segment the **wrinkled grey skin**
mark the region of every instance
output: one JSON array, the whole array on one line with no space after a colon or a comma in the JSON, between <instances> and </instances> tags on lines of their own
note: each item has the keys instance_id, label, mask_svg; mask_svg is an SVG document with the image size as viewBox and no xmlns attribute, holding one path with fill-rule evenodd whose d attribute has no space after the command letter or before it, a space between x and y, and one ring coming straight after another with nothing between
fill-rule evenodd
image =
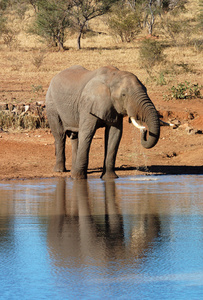
<instances>
[{"instance_id":1,"label":"wrinkled grey skin","mask_svg":"<svg viewBox=\"0 0 203 300\"><path fill-rule=\"evenodd\" d=\"M56 163L54 171L61 172L65 172L65 142L67 134L71 139L72 145L72 165L71 174L72 178L79 179L87 178L87 173L89 153L91 142L96 130L101 127L105 127L105 153L102 177L103 179L116 178L115 169L115 163L117 152L122 135L123 119L124 116L134 117L139 122L147 125L148 130L143 132L141 139L142 145L146 148L152 148L157 142L159 138L160 130L159 118L156 109L147 94L146 89L134 74L121 71L113 67L103 67L94 71L90 71L80 66L74 66L63 71L54 77L51 82L46 97L46 103L47 115L51 130L55 138L56 158Z\"/></svg>"}]
</instances>

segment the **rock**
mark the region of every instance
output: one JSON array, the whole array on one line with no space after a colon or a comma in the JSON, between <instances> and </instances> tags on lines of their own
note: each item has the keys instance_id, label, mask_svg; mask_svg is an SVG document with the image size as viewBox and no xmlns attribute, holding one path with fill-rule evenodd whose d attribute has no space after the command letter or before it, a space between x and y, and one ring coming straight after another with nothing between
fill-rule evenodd
<instances>
[{"instance_id":1,"label":"rock","mask_svg":"<svg viewBox=\"0 0 203 300\"><path fill-rule=\"evenodd\" d=\"M171 123L177 126L180 126L181 124L181 122L177 119L174 119L170 120Z\"/></svg>"},{"instance_id":2,"label":"rock","mask_svg":"<svg viewBox=\"0 0 203 300\"><path fill-rule=\"evenodd\" d=\"M191 120L193 120L195 117L193 113L189 113L188 115L188 119Z\"/></svg>"},{"instance_id":3,"label":"rock","mask_svg":"<svg viewBox=\"0 0 203 300\"><path fill-rule=\"evenodd\" d=\"M194 134L203 134L202 130L196 129L194 130Z\"/></svg>"},{"instance_id":4,"label":"rock","mask_svg":"<svg viewBox=\"0 0 203 300\"><path fill-rule=\"evenodd\" d=\"M185 129L190 125L187 123L183 123L185 124L181 124L179 127L179 129Z\"/></svg>"},{"instance_id":5,"label":"rock","mask_svg":"<svg viewBox=\"0 0 203 300\"><path fill-rule=\"evenodd\" d=\"M194 128L190 127L188 123L185 123L181 125L180 124L179 128L184 130L188 133L190 133L188 134L192 133L193 129Z\"/></svg>"},{"instance_id":6,"label":"rock","mask_svg":"<svg viewBox=\"0 0 203 300\"><path fill-rule=\"evenodd\" d=\"M45 102L41 101L39 101L35 103L37 104L35 105L43 107L44 109L45 105Z\"/></svg>"}]
</instances>

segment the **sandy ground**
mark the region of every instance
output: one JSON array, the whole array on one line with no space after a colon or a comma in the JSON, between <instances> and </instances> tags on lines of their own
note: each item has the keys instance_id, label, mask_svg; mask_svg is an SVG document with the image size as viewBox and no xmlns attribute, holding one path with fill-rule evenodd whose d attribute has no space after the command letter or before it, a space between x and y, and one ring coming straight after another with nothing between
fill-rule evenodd
<instances>
[{"instance_id":1,"label":"sandy ground","mask_svg":"<svg viewBox=\"0 0 203 300\"><path fill-rule=\"evenodd\" d=\"M155 106L163 116L163 120L175 122L179 121L180 125L176 130L169 127L162 127L160 139L157 145L153 148L149 150L144 149L140 143L140 132L129 123L127 118L124 119L124 131L117 157L116 166L118 176L124 176L151 173L158 174L203 174L203 99L164 102L156 96L158 95L150 95L152 99L156 98ZM37 130L26 132L20 132L4 131L0 129L0 180L35 178L45 178L59 176L65 176L70 177L71 159L71 147L70 140L67 138L66 147L66 166L68 171L65 173L54 173L53 169L55 162L54 138L49 130ZM100 177L103 163L104 143L104 129L100 129L96 133L91 146L89 165L88 176Z\"/></svg>"}]
</instances>

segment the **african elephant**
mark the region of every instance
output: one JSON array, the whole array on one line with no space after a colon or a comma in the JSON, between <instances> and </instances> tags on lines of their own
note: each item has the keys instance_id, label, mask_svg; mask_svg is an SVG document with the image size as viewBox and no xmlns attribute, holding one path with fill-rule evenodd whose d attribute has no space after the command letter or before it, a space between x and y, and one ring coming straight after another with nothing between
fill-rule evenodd
<instances>
[{"instance_id":1,"label":"african elephant","mask_svg":"<svg viewBox=\"0 0 203 300\"><path fill-rule=\"evenodd\" d=\"M71 138L72 148L72 163L71 174L72 178L79 179L87 178L87 173L90 145L96 130L101 127L105 127L105 151L102 178L105 179L118 177L115 172L115 163L117 152L122 135L123 117L128 116L134 125L138 127L142 132L141 139L141 144L146 148L151 148L155 146L158 141L160 133L160 126L159 117L154 105L149 98L145 87L134 74L120 70L112 66L102 67L94 71L90 71L80 66L73 66L57 74L52 80L48 89L46 97L46 107L47 115L51 130L55 139L56 163L54 171L65 172L65 147L66 135Z\"/></svg>"}]
</instances>

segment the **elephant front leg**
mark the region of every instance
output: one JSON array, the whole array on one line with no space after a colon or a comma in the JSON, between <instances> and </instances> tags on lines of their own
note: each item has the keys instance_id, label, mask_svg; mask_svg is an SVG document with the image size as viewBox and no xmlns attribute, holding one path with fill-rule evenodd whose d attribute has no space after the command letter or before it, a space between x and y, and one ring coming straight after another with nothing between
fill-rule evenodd
<instances>
[{"instance_id":1,"label":"elephant front leg","mask_svg":"<svg viewBox=\"0 0 203 300\"><path fill-rule=\"evenodd\" d=\"M89 152L91 141L92 140L84 140L79 138L79 142L78 146L77 155L75 159L75 164L74 161L71 170L71 177L74 179L85 179L87 178L87 174L88 162Z\"/></svg>"},{"instance_id":2,"label":"elephant front leg","mask_svg":"<svg viewBox=\"0 0 203 300\"><path fill-rule=\"evenodd\" d=\"M117 127L111 126L112 127L107 127L105 131L105 154L104 161L103 172L101 176L102 179L117 178L119 178L118 177L115 172L115 165L116 157L118 149L122 135L122 120L119 125Z\"/></svg>"}]
</instances>

